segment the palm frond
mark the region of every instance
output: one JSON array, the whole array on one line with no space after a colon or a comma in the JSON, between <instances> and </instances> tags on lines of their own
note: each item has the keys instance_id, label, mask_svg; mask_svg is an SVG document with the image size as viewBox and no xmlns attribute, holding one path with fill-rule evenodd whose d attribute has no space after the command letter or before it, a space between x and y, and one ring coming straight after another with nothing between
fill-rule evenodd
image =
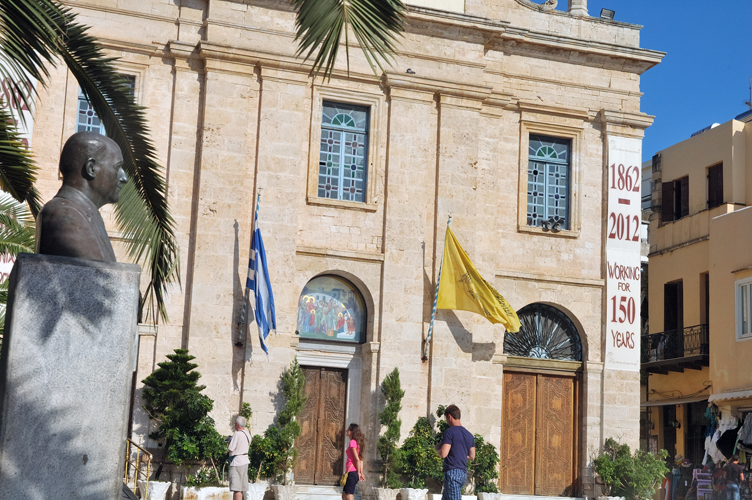
<instances>
[{"instance_id":1,"label":"palm frond","mask_svg":"<svg viewBox=\"0 0 752 500\"><path fill-rule=\"evenodd\" d=\"M11 116L5 109L0 109L0 189L6 192L19 202L27 201L34 215L39 212L40 206L39 194L33 186L36 179L37 169L33 162L32 156L18 136L15 125Z\"/></svg>"},{"instance_id":2,"label":"palm frond","mask_svg":"<svg viewBox=\"0 0 752 500\"><path fill-rule=\"evenodd\" d=\"M156 158L156 153L150 141L143 108L136 105L124 78L118 74L111 58L105 56L103 49L89 33L87 27L75 22L76 15L53 0L15 0L11 2L0 2L0 52L16 63L10 67L17 73L15 78L22 79L24 71L44 84L49 75L43 63L55 64L60 56L77 80L83 92L104 124L107 133L122 149L124 160L124 168L130 179L116 207L116 221L125 238L129 255L135 262L142 262L151 279L145 296L154 298L161 317L167 319L163 296L171 283L179 283L178 249L174 234L174 222L169 213L166 197L166 185Z\"/></svg>"},{"instance_id":3,"label":"palm frond","mask_svg":"<svg viewBox=\"0 0 752 500\"><path fill-rule=\"evenodd\" d=\"M373 72L378 76L377 68L383 72L382 61L389 63L396 49L397 36L403 31L404 5L401 0L290 0L296 11L296 39L299 43L297 56L303 55L306 61L317 51L311 72L312 75L320 74L323 68L323 76L329 79L334 67L342 37L344 33L347 59L347 67L349 73L349 50L348 29L352 30Z\"/></svg>"}]
</instances>

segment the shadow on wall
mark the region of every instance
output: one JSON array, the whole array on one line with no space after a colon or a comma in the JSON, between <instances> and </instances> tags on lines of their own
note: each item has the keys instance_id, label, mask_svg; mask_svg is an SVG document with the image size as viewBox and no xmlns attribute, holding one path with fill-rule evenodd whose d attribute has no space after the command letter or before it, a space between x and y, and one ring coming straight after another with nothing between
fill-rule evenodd
<instances>
[{"instance_id":1,"label":"shadow on wall","mask_svg":"<svg viewBox=\"0 0 752 500\"><path fill-rule=\"evenodd\" d=\"M118 278L132 271L106 264L99 266L61 265L54 258L27 255L29 270L9 301L5 340L0 358L0 389L4 389L0 403L0 418L4 419L0 439L1 500L54 498L74 491L79 499L101 500L105 491L121 490L122 476L114 473L119 467L115 449L124 454L124 442L120 443L120 432L127 423L127 398L132 361L127 350L134 337L124 323L130 315L135 326L138 275L133 272L133 290L118 287L124 283ZM112 370L112 358L119 356L126 362ZM11 280L11 288L18 280L15 268ZM8 366L13 372L6 375Z\"/></svg>"}]
</instances>

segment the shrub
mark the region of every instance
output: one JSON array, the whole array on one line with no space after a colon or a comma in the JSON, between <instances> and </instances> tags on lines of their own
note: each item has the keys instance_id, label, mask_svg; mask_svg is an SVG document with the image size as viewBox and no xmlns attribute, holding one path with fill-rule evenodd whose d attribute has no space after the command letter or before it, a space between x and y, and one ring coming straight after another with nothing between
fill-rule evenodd
<instances>
[{"instance_id":1,"label":"shrub","mask_svg":"<svg viewBox=\"0 0 752 500\"><path fill-rule=\"evenodd\" d=\"M655 492L655 487L663 478L668 471L665 465L665 460L668 455L667 450L662 450L657 454L635 450L633 455L628 445L619 443L612 438L608 438L604 444L603 451L593 462L594 471L602 480L606 488L606 495L623 496L629 500L646 500L651 498Z\"/></svg>"},{"instance_id":2,"label":"shrub","mask_svg":"<svg viewBox=\"0 0 752 500\"><path fill-rule=\"evenodd\" d=\"M293 443L302 430L296 420L305 404L306 398L304 393L305 377L296 358L289 368L283 372L280 383L285 405L277 419L277 423L266 430L263 437L257 435L252 438L250 456L249 477L257 476L276 479L286 485L287 472L293 469L297 460L298 452Z\"/></svg>"},{"instance_id":3,"label":"shrub","mask_svg":"<svg viewBox=\"0 0 752 500\"><path fill-rule=\"evenodd\" d=\"M189 361L196 358L183 349L176 349L173 354L167 355L168 361L159 363L159 368L144 380L143 398L145 402L144 407L150 418L160 423L157 431L151 433L149 437L164 446L164 453L155 477L159 478L165 459L180 466L185 460L203 461L219 459L226 455L226 445L222 436L216 431L214 420L208 415L213 407L213 401L201 393L206 387L196 385L201 373L193 371L198 365Z\"/></svg>"},{"instance_id":4,"label":"shrub","mask_svg":"<svg viewBox=\"0 0 752 500\"><path fill-rule=\"evenodd\" d=\"M402 460L401 473L408 479L407 488L425 488L427 479L432 479L440 482L442 478L442 460L435 450L436 441L437 437L428 418L420 416L401 448Z\"/></svg>"},{"instance_id":5,"label":"shrub","mask_svg":"<svg viewBox=\"0 0 752 500\"><path fill-rule=\"evenodd\" d=\"M398 368L394 368L392 372L386 376L381 385L381 391L385 398L386 402L384 409L379 413L379 421L382 426L386 426L386 431L378 440L377 449L378 455L382 461L382 486L390 488L399 488L403 485L399 473L402 459L400 450L397 446L400 439L401 420L397 417L402 408L401 401L405 393L401 388Z\"/></svg>"}]
</instances>

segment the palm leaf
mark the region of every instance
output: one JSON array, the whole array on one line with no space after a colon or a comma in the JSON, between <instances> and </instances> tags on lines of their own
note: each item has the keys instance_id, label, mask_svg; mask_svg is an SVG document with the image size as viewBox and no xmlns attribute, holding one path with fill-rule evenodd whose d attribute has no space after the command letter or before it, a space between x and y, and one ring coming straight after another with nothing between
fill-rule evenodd
<instances>
[{"instance_id":1,"label":"palm leaf","mask_svg":"<svg viewBox=\"0 0 752 500\"><path fill-rule=\"evenodd\" d=\"M29 152L20 140L11 116L6 110L0 108L0 189L8 193L19 202L27 201L34 215L38 214L40 207L40 197L33 185L36 179L36 167Z\"/></svg>"},{"instance_id":2,"label":"palm leaf","mask_svg":"<svg viewBox=\"0 0 752 500\"><path fill-rule=\"evenodd\" d=\"M145 305L155 302L161 317L167 319L163 296L171 283L179 283L178 249L174 234L174 222L169 213L166 198L166 185L156 158L156 153L150 141L143 108L136 105L124 78L117 73L112 58L106 57L102 48L88 32L88 28L75 22L76 15L53 0L15 0L11 2L0 2L0 53L6 61L12 61L9 71L17 82L29 77L25 73L45 84L49 77L45 62L55 65L60 57L77 80L84 94L102 121L108 134L122 149L124 160L124 168L130 179L116 207L116 221L125 239L128 253L132 260L143 263L150 277L146 293Z\"/></svg>"},{"instance_id":3,"label":"palm leaf","mask_svg":"<svg viewBox=\"0 0 752 500\"><path fill-rule=\"evenodd\" d=\"M401 0L290 0L296 11L296 41L300 41L296 56L304 55L306 62L317 51L311 72L312 76L321 73L322 69L324 77L329 78L333 70L342 36L344 32L348 74L349 72L349 48L348 31L352 30L373 72L378 75L377 68L383 71L382 61L389 63L396 49L397 36L402 33L405 8Z\"/></svg>"}]
</instances>

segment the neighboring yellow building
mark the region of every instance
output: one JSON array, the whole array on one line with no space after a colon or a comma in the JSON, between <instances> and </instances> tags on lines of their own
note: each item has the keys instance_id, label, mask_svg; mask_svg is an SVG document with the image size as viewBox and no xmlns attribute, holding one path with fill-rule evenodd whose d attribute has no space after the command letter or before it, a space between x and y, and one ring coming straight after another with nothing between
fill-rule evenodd
<instances>
[{"instance_id":1,"label":"neighboring yellow building","mask_svg":"<svg viewBox=\"0 0 752 500\"><path fill-rule=\"evenodd\" d=\"M750 321L750 284L752 280L752 210L745 208L752 199L752 155L751 111L721 125L716 124L658 153L653 160L653 213L651 217L649 267L649 333L642 341L642 367L647 373L642 398L643 416L642 435L653 449L666 448L671 455L681 454L698 466L705 455L705 410L710 402L716 402L722 413L742 417L752 406L752 372L743 368L752 353Z\"/></svg>"}]
</instances>

